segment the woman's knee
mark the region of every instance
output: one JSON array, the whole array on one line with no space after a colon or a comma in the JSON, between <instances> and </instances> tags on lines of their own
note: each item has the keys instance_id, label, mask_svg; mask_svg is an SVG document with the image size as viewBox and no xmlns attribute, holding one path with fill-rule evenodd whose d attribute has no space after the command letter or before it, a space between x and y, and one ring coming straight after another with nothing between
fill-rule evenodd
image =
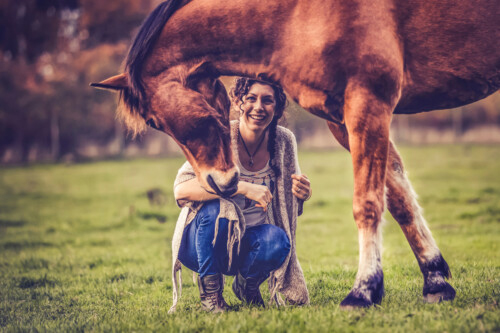
<instances>
[{"instance_id":1,"label":"woman's knee","mask_svg":"<svg viewBox=\"0 0 500 333\"><path fill-rule=\"evenodd\" d=\"M199 210L196 217L199 223L214 221L216 220L219 214L220 210L220 204L219 200L214 200L204 203L203 207Z\"/></svg>"},{"instance_id":2,"label":"woman's knee","mask_svg":"<svg viewBox=\"0 0 500 333\"><path fill-rule=\"evenodd\" d=\"M272 225L263 225L264 229L259 240L261 246L268 252L268 256L270 256L280 260L281 261L285 259L289 252L291 247L289 239L284 230L276 226Z\"/></svg>"},{"instance_id":3,"label":"woman's knee","mask_svg":"<svg viewBox=\"0 0 500 333\"><path fill-rule=\"evenodd\" d=\"M228 221L226 218L222 218L218 219L220 211L220 204L219 200L212 200L204 203L203 207L199 210L194 221L195 235L197 246L203 246L200 244L210 244L210 248L212 248L212 243L217 232L215 244L213 246L218 252L222 249L226 249L225 243L227 243Z\"/></svg>"}]
</instances>

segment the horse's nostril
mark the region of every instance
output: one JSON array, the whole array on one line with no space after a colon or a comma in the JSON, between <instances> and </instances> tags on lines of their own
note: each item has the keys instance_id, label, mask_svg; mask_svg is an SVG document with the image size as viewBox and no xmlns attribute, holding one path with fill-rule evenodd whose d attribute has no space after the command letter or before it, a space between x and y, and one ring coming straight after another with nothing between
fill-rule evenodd
<instances>
[{"instance_id":1,"label":"horse's nostril","mask_svg":"<svg viewBox=\"0 0 500 333\"><path fill-rule=\"evenodd\" d=\"M217 195L222 196L222 192L221 191L214 180L211 175L208 175L207 177L207 181L210 186L214 191Z\"/></svg>"},{"instance_id":2,"label":"horse's nostril","mask_svg":"<svg viewBox=\"0 0 500 333\"><path fill-rule=\"evenodd\" d=\"M239 177L237 173L236 173L231 180L227 185L226 187L228 188L232 188L236 186L237 186L237 185L239 181Z\"/></svg>"}]
</instances>

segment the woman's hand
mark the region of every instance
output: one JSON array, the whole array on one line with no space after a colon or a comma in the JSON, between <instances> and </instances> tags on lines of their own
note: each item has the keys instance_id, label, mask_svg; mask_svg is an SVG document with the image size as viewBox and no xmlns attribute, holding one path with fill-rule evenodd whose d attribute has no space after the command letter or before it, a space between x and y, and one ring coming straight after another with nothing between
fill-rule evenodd
<instances>
[{"instance_id":1,"label":"woman's hand","mask_svg":"<svg viewBox=\"0 0 500 333\"><path fill-rule=\"evenodd\" d=\"M309 179L304 174L300 175L293 174L291 177L292 177L292 192L298 199L305 200L309 199L312 193Z\"/></svg>"},{"instance_id":2,"label":"woman's hand","mask_svg":"<svg viewBox=\"0 0 500 333\"><path fill-rule=\"evenodd\" d=\"M269 203L270 203L272 199L272 195L270 191L267 186L249 183L248 182L240 181L238 185L238 192L236 193L242 194L249 199L257 202L256 207L261 207L265 211L267 211L267 207Z\"/></svg>"}]
</instances>

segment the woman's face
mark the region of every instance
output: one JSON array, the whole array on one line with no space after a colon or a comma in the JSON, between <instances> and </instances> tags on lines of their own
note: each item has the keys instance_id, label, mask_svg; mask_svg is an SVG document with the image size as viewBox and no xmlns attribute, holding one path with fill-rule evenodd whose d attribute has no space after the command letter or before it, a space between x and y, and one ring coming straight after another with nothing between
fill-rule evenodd
<instances>
[{"instance_id":1,"label":"woman's face","mask_svg":"<svg viewBox=\"0 0 500 333\"><path fill-rule=\"evenodd\" d=\"M240 118L240 122L243 122L251 130L257 131L266 129L272 120L275 112L276 102L273 88L267 84L254 83L250 88L248 92L243 98L243 102L240 106L241 113Z\"/></svg>"}]
</instances>

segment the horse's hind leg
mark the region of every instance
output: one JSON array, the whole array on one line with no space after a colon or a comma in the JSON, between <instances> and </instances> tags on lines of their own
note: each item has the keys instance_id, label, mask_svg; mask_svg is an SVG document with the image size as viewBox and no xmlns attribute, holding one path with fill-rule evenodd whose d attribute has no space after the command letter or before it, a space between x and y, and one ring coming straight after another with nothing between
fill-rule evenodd
<instances>
[{"instance_id":1,"label":"horse's hind leg","mask_svg":"<svg viewBox=\"0 0 500 333\"><path fill-rule=\"evenodd\" d=\"M391 142L389 149L389 156L387 168L386 182L387 190L387 206L392 215L399 224L407 239L416 257L424 277L424 282L423 295L425 300L429 302L438 302L442 300L453 300L455 296L455 290L444 279L452 276L448 266L434 240L422 214L422 210L417 201L417 197L404 170L402 161L395 147Z\"/></svg>"}]
</instances>

